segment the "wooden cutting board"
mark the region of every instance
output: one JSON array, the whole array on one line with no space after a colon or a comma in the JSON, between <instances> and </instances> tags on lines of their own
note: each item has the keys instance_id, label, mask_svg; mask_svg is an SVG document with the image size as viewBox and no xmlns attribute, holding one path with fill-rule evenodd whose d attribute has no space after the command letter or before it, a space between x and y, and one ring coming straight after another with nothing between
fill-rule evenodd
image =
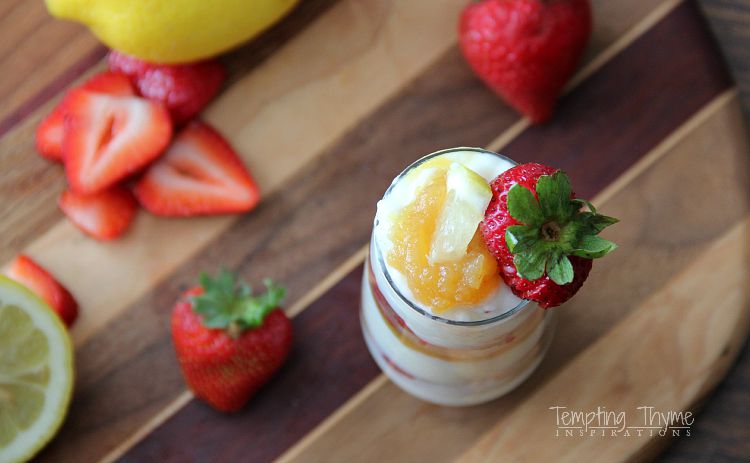
<instances>
[{"instance_id":1,"label":"wooden cutting board","mask_svg":"<svg viewBox=\"0 0 750 463\"><path fill-rule=\"evenodd\" d=\"M4 11L8 35L31 31L56 47L36 51L67 57L47 60L57 78L37 77L10 82L17 90L4 96L0 114L1 259L6 262L23 250L60 275L82 304L82 314L72 333L76 345L77 383L70 414L58 437L39 457L40 461L371 461L627 461L647 459L670 442L669 437L559 437L552 405L586 412L599 407L625 411L636 422L636 407L647 404L663 411L693 411L721 379L738 352L750 325L748 277L749 149L735 89L693 3L670 0L594 0L595 30L585 61L549 125L532 127L485 89L463 64L453 31L463 0L305 1L291 16L257 41L226 56L232 82L203 116L231 139L257 177L266 196L260 208L246 216L164 221L141 213L126 239L104 245L81 236L57 211L54 199L63 186L62 171L33 156L33 129L68 84L103 67L104 50L79 28L46 19L37 2L24 2ZM592 198L603 211L622 220L605 235L620 244L620 250L598 263L580 295L559 310L560 322L554 343L540 369L516 391L487 405L458 409L433 406L407 396L381 375L364 346L358 323L359 278L375 204L394 175L419 156L441 148L461 145L489 147L520 161L540 161L568 171L580 196ZM202 270L214 271L223 265L237 270L254 283L267 276L286 283L296 336L293 357L278 376L239 414L224 417L186 393L171 347L168 323L171 304ZM8 48L8 59L23 68L23 54Z\"/></svg>"}]
</instances>

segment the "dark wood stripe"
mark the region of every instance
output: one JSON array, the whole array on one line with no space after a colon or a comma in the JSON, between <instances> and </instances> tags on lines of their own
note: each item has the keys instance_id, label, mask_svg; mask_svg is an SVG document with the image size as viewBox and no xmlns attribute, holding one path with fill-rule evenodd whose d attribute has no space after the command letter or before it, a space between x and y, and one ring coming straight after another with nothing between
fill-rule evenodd
<instances>
[{"instance_id":1,"label":"dark wood stripe","mask_svg":"<svg viewBox=\"0 0 750 463\"><path fill-rule=\"evenodd\" d=\"M46 86L24 103L20 105L17 109L0 121L0 136L2 136L24 119L71 84L82 74L99 62L105 56L107 49L103 46L98 46L63 72Z\"/></svg>"},{"instance_id":2,"label":"dark wood stripe","mask_svg":"<svg viewBox=\"0 0 750 463\"><path fill-rule=\"evenodd\" d=\"M609 184L639 156L649 151L687 117L695 112L731 83L731 78L707 30L704 19L690 1L671 12L668 18L646 33L617 58L562 100L554 124L531 128L505 148L504 153L517 160L547 163L558 166L571 174L574 184L579 185L579 195L589 197Z\"/></svg>"},{"instance_id":3,"label":"dark wood stripe","mask_svg":"<svg viewBox=\"0 0 750 463\"><path fill-rule=\"evenodd\" d=\"M13 10L18 4L22 3L23 0L4 0L0 6L0 20L1 20L10 15Z\"/></svg>"},{"instance_id":4,"label":"dark wood stripe","mask_svg":"<svg viewBox=\"0 0 750 463\"><path fill-rule=\"evenodd\" d=\"M254 280L265 274L290 282L293 297L316 282L337 262L356 250L368 237L375 203L390 179L409 161L436 148L459 145L485 145L515 117L486 92L466 71L454 49L412 86L350 133L286 189L268 200L258 213L242 219L188 266L166 282L114 327L117 332L128 330L130 316L152 316L156 310L163 329L159 337L140 347L142 353L129 364L107 367L118 375L145 374L150 364L158 364L168 383L180 382L169 344L166 323L167 310L181 286L192 280L200 269L229 264ZM504 151L517 159L549 162L569 170L582 194L592 195L625 170L717 94L732 85L693 6L683 4L564 100L552 124L526 131ZM291 383L275 404L256 403L233 418L211 412L198 402L192 402L127 453L123 461L245 460L266 461L280 454L353 394L351 381L362 384L376 375L368 366L350 375L351 364L341 363L340 368L326 369L328 381L316 382L318 392L311 397L307 390L310 378L293 374L309 370L287 369L268 389ZM343 327L324 339L297 336L297 351L315 350L321 342L345 346L350 357L371 366L356 326L358 270L305 311L295 323L302 324L331 316ZM267 407L277 413L263 414L264 438L255 440L251 425ZM101 391L126 384L121 381L91 386ZM276 394L268 390L257 402L270 401ZM95 341L83 351L91 355L93 346L105 347ZM221 248L224 241L235 243L231 251ZM289 427L298 420L306 425ZM342 293L353 286L355 293Z\"/></svg>"}]
</instances>

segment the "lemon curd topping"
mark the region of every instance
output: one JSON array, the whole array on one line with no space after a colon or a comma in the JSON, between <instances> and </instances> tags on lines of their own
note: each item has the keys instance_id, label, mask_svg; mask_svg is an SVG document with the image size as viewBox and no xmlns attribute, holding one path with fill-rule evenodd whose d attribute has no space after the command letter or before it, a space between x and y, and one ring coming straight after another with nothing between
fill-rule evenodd
<instances>
[{"instance_id":1,"label":"lemon curd topping","mask_svg":"<svg viewBox=\"0 0 750 463\"><path fill-rule=\"evenodd\" d=\"M500 281L496 261L487 249L475 224L471 225L474 231L473 237L460 255L449 259L431 259L431 250L434 256L433 244L440 219L449 197L448 178L451 163L444 159L437 158L424 164L409 174L412 179L419 178L421 183L415 190L413 200L392 215L389 236L392 245L386 256L387 264L402 273L415 299L422 304L430 307L434 313L442 313L456 307L468 306L482 302L495 292ZM422 175L427 168L432 172L427 175Z\"/></svg>"}]
</instances>

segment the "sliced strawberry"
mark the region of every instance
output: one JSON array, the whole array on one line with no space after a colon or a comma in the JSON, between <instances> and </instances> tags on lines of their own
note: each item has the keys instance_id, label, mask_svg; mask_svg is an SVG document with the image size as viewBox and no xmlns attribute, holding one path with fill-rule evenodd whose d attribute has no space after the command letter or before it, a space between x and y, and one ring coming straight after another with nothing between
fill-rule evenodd
<instances>
[{"instance_id":1,"label":"sliced strawberry","mask_svg":"<svg viewBox=\"0 0 750 463\"><path fill-rule=\"evenodd\" d=\"M118 237L125 232L133 219L137 209L137 203L131 192L125 187L118 185L101 192L88 195L83 195L68 191L64 191L59 198L59 206L69 219L83 232L99 240L110 240Z\"/></svg>"},{"instance_id":2,"label":"sliced strawberry","mask_svg":"<svg viewBox=\"0 0 750 463\"><path fill-rule=\"evenodd\" d=\"M83 90L77 90L66 97L65 135L63 145L67 176L72 191L88 194L103 190L142 168L157 157L169 143L172 131L171 121L166 110L159 104L136 97L103 95Z\"/></svg>"},{"instance_id":3,"label":"sliced strawberry","mask_svg":"<svg viewBox=\"0 0 750 463\"><path fill-rule=\"evenodd\" d=\"M260 198L257 186L241 160L222 136L205 123L194 121L179 133L162 158L151 166L135 186L134 192L141 205L153 214L165 216L187 216L243 212L251 210L258 203Z\"/></svg>"},{"instance_id":4,"label":"sliced strawberry","mask_svg":"<svg viewBox=\"0 0 750 463\"><path fill-rule=\"evenodd\" d=\"M47 159L58 162L62 162L62 146L64 130L63 126L66 109L65 98L52 111L39 125L36 132L36 146L39 153ZM83 84L80 88L99 93L122 96L134 95L134 90L127 76L116 72L106 71L94 76Z\"/></svg>"},{"instance_id":5,"label":"sliced strawberry","mask_svg":"<svg viewBox=\"0 0 750 463\"><path fill-rule=\"evenodd\" d=\"M51 113L41 121L36 131L35 138L35 145L38 153L43 157L54 162L62 162L62 149L64 113L62 102L53 109Z\"/></svg>"},{"instance_id":6,"label":"sliced strawberry","mask_svg":"<svg viewBox=\"0 0 750 463\"><path fill-rule=\"evenodd\" d=\"M8 277L25 286L50 305L68 327L72 326L78 315L78 304L68 290L63 286L46 270L26 255L21 254L12 262L7 272Z\"/></svg>"},{"instance_id":7,"label":"sliced strawberry","mask_svg":"<svg viewBox=\"0 0 750 463\"><path fill-rule=\"evenodd\" d=\"M207 60L188 64L172 65L157 65L114 51L110 51L108 58L110 69L126 74L130 77L142 96L163 103L169 110L175 124L182 124L195 116L209 103L219 90L226 77L226 71L220 62L216 60Z\"/></svg>"},{"instance_id":8,"label":"sliced strawberry","mask_svg":"<svg viewBox=\"0 0 750 463\"><path fill-rule=\"evenodd\" d=\"M135 94L134 89L127 76L121 73L109 71L105 71L95 75L83 84L80 88L93 92L117 96L130 96Z\"/></svg>"}]
</instances>

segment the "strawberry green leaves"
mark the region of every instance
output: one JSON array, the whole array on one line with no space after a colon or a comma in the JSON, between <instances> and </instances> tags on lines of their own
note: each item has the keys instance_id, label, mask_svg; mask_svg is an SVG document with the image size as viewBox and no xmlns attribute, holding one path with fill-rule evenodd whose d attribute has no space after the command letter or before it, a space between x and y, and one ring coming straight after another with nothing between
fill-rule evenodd
<instances>
[{"instance_id":1,"label":"strawberry green leaves","mask_svg":"<svg viewBox=\"0 0 750 463\"><path fill-rule=\"evenodd\" d=\"M529 226L533 226L537 227L542 225L545 217L539 203L536 199L531 191L519 185L516 185L509 190L507 202L508 204L508 210L512 217L521 222Z\"/></svg>"},{"instance_id":2,"label":"strawberry green leaves","mask_svg":"<svg viewBox=\"0 0 750 463\"><path fill-rule=\"evenodd\" d=\"M508 211L513 218L523 224L508 226L505 236L506 243L513 256L514 263L519 276L530 281L536 280L546 275L559 286L569 283L574 279L574 270L568 256L576 256L589 259L599 258L616 249L617 245L597 235L605 228L617 222L617 219L599 214L588 201L571 198L572 192L570 181L564 172L558 171L551 175L544 175L538 178L535 193L518 184L510 188L507 198ZM584 212L583 206L589 210Z\"/></svg>"},{"instance_id":3,"label":"strawberry green leaves","mask_svg":"<svg viewBox=\"0 0 750 463\"><path fill-rule=\"evenodd\" d=\"M229 330L230 334L237 335L246 329L260 327L266 315L279 306L285 294L285 289L275 284L270 280L263 281L267 289L264 294L253 296L251 287L247 284L238 282L235 274L228 270L224 269L214 278L204 273L199 277L203 293L191 299L194 311L202 316L204 327Z\"/></svg>"}]
</instances>

